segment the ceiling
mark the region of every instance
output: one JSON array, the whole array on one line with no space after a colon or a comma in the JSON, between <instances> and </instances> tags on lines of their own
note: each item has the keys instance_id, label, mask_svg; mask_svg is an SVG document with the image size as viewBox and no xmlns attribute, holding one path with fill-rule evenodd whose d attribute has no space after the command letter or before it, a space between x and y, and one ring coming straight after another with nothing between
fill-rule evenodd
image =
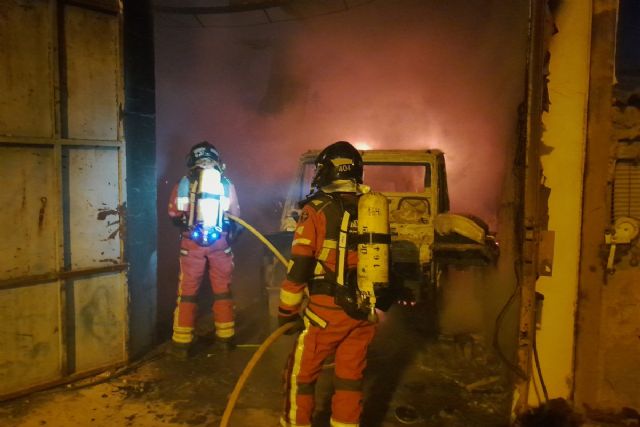
<instances>
[{"instance_id":1,"label":"ceiling","mask_svg":"<svg viewBox=\"0 0 640 427\"><path fill-rule=\"evenodd\" d=\"M238 27L264 25L280 22L308 19L318 16L339 13L370 3L376 0L154 0L155 18L155 24L169 27L202 28Z\"/></svg>"}]
</instances>

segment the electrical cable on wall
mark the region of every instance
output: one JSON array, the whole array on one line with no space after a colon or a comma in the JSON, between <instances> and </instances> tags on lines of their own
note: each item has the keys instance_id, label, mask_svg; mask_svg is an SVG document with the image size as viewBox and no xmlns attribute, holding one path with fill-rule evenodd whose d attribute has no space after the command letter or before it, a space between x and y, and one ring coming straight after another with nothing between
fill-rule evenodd
<instances>
[{"instance_id":1,"label":"electrical cable on wall","mask_svg":"<svg viewBox=\"0 0 640 427\"><path fill-rule=\"evenodd\" d=\"M537 332L537 328L534 327L533 337L532 344L535 364L543 394L545 401L545 403L548 402L549 398L545 383L543 377L539 358L537 348L537 338L536 340Z\"/></svg>"},{"instance_id":2,"label":"electrical cable on wall","mask_svg":"<svg viewBox=\"0 0 640 427\"><path fill-rule=\"evenodd\" d=\"M526 373L518 366L509 360L500 346L499 339L499 333L507 310L513 303L520 292L521 288L520 277L518 273L518 264L514 262L514 268L516 279L516 286L513 292L501 310L496 318L493 339L493 346L499 357L507 367L523 380L527 380L529 379Z\"/></svg>"},{"instance_id":3,"label":"electrical cable on wall","mask_svg":"<svg viewBox=\"0 0 640 427\"><path fill-rule=\"evenodd\" d=\"M535 375L532 376L531 385L532 383L534 393L536 397L537 401L539 405L542 404L543 400L540 394L540 391L538 386L538 382L535 376Z\"/></svg>"}]
</instances>

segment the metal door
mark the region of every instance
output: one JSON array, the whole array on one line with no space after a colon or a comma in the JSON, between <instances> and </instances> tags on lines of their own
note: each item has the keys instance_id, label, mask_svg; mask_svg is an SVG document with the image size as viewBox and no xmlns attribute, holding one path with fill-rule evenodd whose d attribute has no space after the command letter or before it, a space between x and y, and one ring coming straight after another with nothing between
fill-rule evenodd
<instances>
[{"instance_id":1,"label":"metal door","mask_svg":"<svg viewBox=\"0 0 640 427\"><path fill-rule=\"evenodd\" d=\"M0 181L0 221L4 235L0 242L0 371L0 398L8 397L122 363L127 360L127 293L126 266L123 259L124 225L121 221L126 198L124 190L124 146L120 114L122 102L121 41L122 14L120 1L114 0L56 1L50 0L7 0L0 3Z\"/></svg>"}]
</instances>

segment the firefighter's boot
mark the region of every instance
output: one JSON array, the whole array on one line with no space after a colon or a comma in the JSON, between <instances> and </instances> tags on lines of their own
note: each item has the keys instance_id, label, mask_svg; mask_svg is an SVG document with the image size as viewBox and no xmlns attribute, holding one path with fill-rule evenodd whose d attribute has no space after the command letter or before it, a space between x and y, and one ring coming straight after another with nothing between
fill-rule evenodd
<instances>
[{"instance_id":1,"label":"firefighter's boot","mask_svg":"<svg viewBox=\"0 0 640 427\"><path fill-rule=\"evenodd\" d=\"M236 347L235 341L233 335L232 337L224 338L219 338L219 336L214 344L214 349L223 352L229 352L235 349Z\"/></svg>"},{"instance_id":2,"label":"firefighter's boot","mask_svg":"<svg viewBox=\"0 0 640 427\"><path fill-rule=\"evenodd\" d=\"M192 354L192 346L189 344L179 343L172 341L167 349L167 354L171 357L177 360L186 360L190 358Z\"/></svg>"}]
</instances>

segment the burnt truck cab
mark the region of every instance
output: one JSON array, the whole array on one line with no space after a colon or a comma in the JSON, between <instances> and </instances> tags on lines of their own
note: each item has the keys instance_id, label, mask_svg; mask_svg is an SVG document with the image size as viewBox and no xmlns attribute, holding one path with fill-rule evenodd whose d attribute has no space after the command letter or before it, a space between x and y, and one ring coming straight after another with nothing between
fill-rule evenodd
<instances>
[{"instance_id":1,"label":"burnt truck cab","mask_svg":"<svg viewBox=\"0 0 640 427\"><path fill-rule=\"evenodd\" d=\"M498 252L495 240L485 224L478 218L450 213L444 152L438 150L361 150L364 164L364 183L374 191L383 193L388 200L391 238L390 265L391 286L395 289L396 301L402 305L413 307L427 306L434 311L439 289L439 277L443 267L450 264L477 265L488 265L496 259ZM315 171L314 160L320 151L308 151L301 156L298 169L283 206L279 232L267 237L288 257L292 238L300 212L298 204L310 191L310 184ZM266 254L263 275L269 302L269 313L274 317L277 312L279 286L285 274L284 269L273 256Z\"/></svg>"}]
</instances>

